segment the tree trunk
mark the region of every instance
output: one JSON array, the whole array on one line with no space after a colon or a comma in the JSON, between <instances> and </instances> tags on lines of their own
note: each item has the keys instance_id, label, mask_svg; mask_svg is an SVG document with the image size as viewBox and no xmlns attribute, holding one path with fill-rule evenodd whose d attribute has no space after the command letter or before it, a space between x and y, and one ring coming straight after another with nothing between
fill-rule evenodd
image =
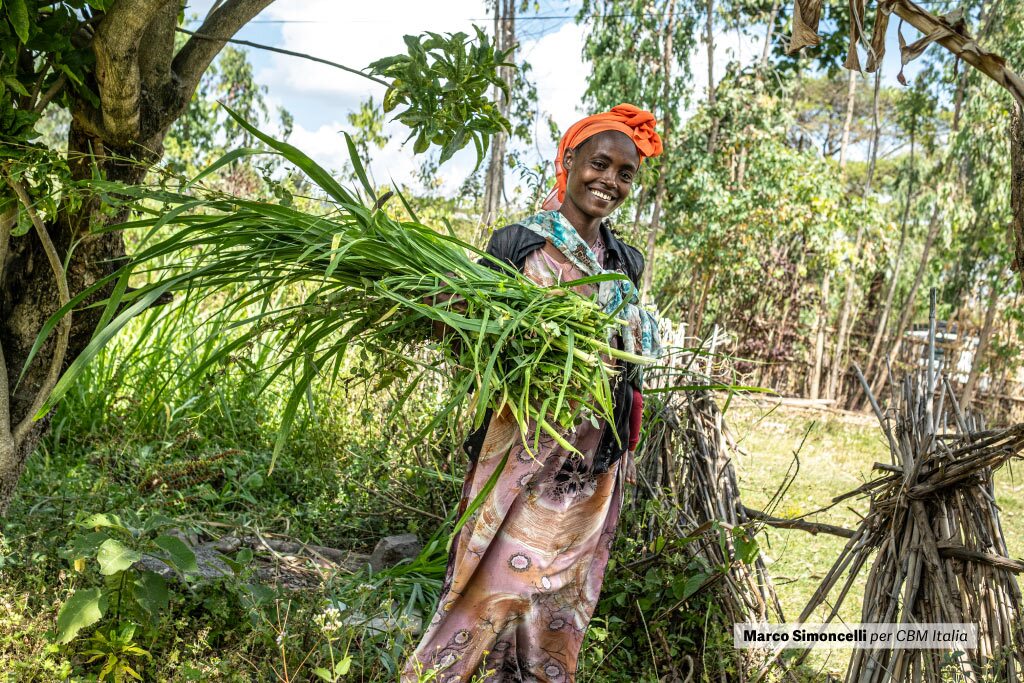
<instances>
[{"instance_id":1,"label":"tree trunk","mask_svg":"<svg viewBox=\"0 0 1024 683\"><path fill-rule=\"evenodd\" d=\"M646 200L649 193L647 188L643 187L637 196L635 202L634 217L631 234L631 238L639 241L642 237L640 225L641 218L646 204Z\"/></svg>"},{"instance_id":2,"label":"tree trunk","mask_svg":"<svg viewBox=\"0 0 1024 683\"><path fill-rule=\"evenodd\" d=\"M941 226L942 214L938 202L933 209L932 216L929 223L929 227L916 273L903 306L899 320L895 329L891 346L888 352L889 357L896 358L902 344L902 339L915 309L915 298L927 268L931 248ZM871 392L878 396L888 380L887 373L879 371Z\"/></svg>"},{"instance_id":3,"label":"tree trunk","mask_svg":"<svg viewBox=\"0 0 1024 683\"><path fill-rule=\"evenodd\" d=\"M507 152L507 133L499 130L492 138L491 153L485 177L482 222L483 226L491 226L498 217L504 186L504 176ZM494 45L496 50L509 50L515 46L515 0L496 0L494 11ZM506 98L500 88L494 86L494 99L502 116L508 118L511 110L511 96ZM513 85L514 73L513 67L502 67L498 70L502 80L508 86L510 94ZM514 55L510 55L509 59L514 61Z\"/></svg>"},{"instance_id":4,"label":"tree trunk","mask_svg":"<svg viewBox=\"0 0 1024 683\"><path fill-rule=\"evenodd\" d=\"M846 369L843 360L850 327L850 317L856 285L856 275L855 264L851 264L846 279L846 285L839 315L839 322L826 391L826 398L832 399L836 398L841 375ZM856 234L854 251L858 254L858 260L862 252L863 226L859 226Z\"/></svg>"},{"instance_id":5,"label":"tree trunk","mask_svg":"<svg viewBox=\"0 0 1024 683\"><path fill-rule=\"evenodd\" d=\"M872 137L869 155L869 166L865 186L865 196L871 191L876 170L881 135L880 114L879 99L880 101L881 75L881 70L877 70L875 74L872 109L873 129Z\"/></svg>"},{"instance_id":6,"label":"tree trunk","mask_svg":"<svg viewBox=\"0 0 1024 683\"><path fill-rule=\"evenodd\" d=\"M655 196L650 228L648 232L646 246L646 262L643 275L642 288L642 294L650 300L653 296L652 287L655 259L655 252L656 242L665 193L664 173L660 173L656 185Z\"/></svg>"},{"instance_id":7,"label":"tree trunk","mask_svg":"<svg viewBox=\"0 0 1024 683\"><path fill-rule=\"evenodd\" d=\"M96 228L126 220L126 210L110 215L95 197L75 204L66 199L56 220L9 242L0 278L0 413L0 513L5 515L28 458L49 426L49 415L34 421L35 406L52 391L53 370L62 371L88 345L103 309L85 309L86 301L75 310L64 354L59 353L57 341L52 334L26 368L28 356L47 318L59 308L58 276L51 267L48 250L66 267L59 273L72 297L117 268L125 258L125 244L119 232L97 232ZM73 180L91 178L96 171L105 179L134 184L141 182L150 166L161 157L163 139L173 122L184 113L203 73L223 46L225 41L193 36L175 55L173 49L178 6L169 0L149 0L135 3L117 2L96 23L91 45L96 59L95 84L101 109L80 98L72 103L67 159ZM198 33L229 38L272 0L223 0L208 15Z\"/></svg>"},{"instance_id":8,"label":"tree trunk","mask_svg":"<svg viewBox=\"0 0 1024 683\"><path fill-rule=\"evenodd\" d=\"M907 239L909 227L909 217L913 200L914 183L916 176L914 168L916 129L916 125L911 128L910 153L907 168L908 179L906 200L901 221L901 235L893 265L893 272L879 319L874 334L865 365L865 378L873 377L879 352L886 327L890 317L899 276L902 265L902 259ZM865 406L868 399L865 395Z\"/></svg>"},{"instance_id":9,"label":"tree trunk","mask_svg":"<svg viewBox=\"0 0 1024 683\"><path fill-rule=\"evenodd\" d=\"M760 58L759 66L762 70L767 66L770 54L774 25L780 10L780 0L774 0L769 15L764 43L761 57Z\"/></svg>"},{"instance_id":10,"label":"tree trunk","mask_svg":"<svg viewBox=\"0 0 1024 683\"><path fill-rule=\"evenodd\" d=\"M831 361L825 396L830 399L835 399L840 373L844 369L843 362L844 347L856 281L855 264L851 263L847 274L843 299L841 304L838 329ZM855 110L857 83L857 71L849 70L849 77L846 113L841 139L839 162L841 175L845 178L848 152ZM860 259L863 233L863 225L859 225L856 233L854 251Z\"/></svg>"},{"instance_id":11,"label":"tree trunk","mask_svg":"<svg viewBox=\"0 0 1024 683\"><path fill-rule=\"evenodd\" d=\"M30 231L10 244L9 262L0 285L0 343L6 368L11 428L30 419L38 396L48 394L52 387L47 380L55 359L56 335L50 336L15 389L16 383L43 324L60 306L54 272L50 268L43 243L35 231ZM90 234L89 227L125 221L128 216L126 210L107 218L102 215L99 201L94 199L78 207L64 206L59 221L44 226L62 263L67 261L67 255L75 240L74 256L64 274L70 292L77 293L117 268L125 258L124 241L119 233ZM0 462L0 514L5 512L31 452L35 450L48 425L48 420L39 422L16 443L10 442ZM72 122L67 152L70 158L89 159L106 179L135 184L141 182L146 172L143 162L132 164L88 155L97 146ZM89 343L101 310L78 310L73 317L71 332L61 365L61 372ZM80 180L90 176L93 166L84 163L70 164L73 178Z\"/></svg>"},{"instance_id":12,"label":"tree trunk","mask_svg":"<svg viewBox=\"0 0 1024 683\"><path fill-rule=\"evenodd\" d=\"M840 148L839 164L841 173L845 177L849 145L853 120L854 119L856 99L856 93L858 82L858 73L850 69L849 76L846 114L842 134Z\"/></svg>"},{"instance_id":13,"label":"tree trunk","mask_svg":"<svg viewBox=\"0 0 1024 683\"><path fill-rule=\"evenodd\" d=\"M968 410L974 398L977 384L990 343L999 301L1000 293L997 283L999 278L994 278L989 284L991 292L982 327L979 336L979 340L973 356L971 368L963 392L960 408L964 411Z\"/></svg>"},{"instance_id":14,"label":"tree trunk","mask_svg":"<svg viewBox=\"0 0 1024 683\"><path fill-rule=\"evenodd\" d=\"M708 106L712 113L711 126L708 139L707 152L710 157L715 153L720 124L720 118L715 110L717 100L716 87L714 76L714 36L713 29L714 7L714 0L707 0L707 13L704 39L707 45L708 65Z\"/></svg>"},{"instance_id":15,"label":"tree trunk","mask_svg":"<svg viewBox=\"0 0 1024 683\"><path fill-rule=\"evenodd\" d=\"M664 41L661 61L662 83L662 137L668 140L672 126L672 112L669 100L672 74L672 56L676 1L672 0L669 4L664 32ZM641 291L649 298L653 298L651 286L655 267L655 250L660 221L666 190L665 176L668 171L663 158L658 174L651 222L647 236L646 251L646 261Z\"/></svg>"},{"instance_id":16,"label":"tree trunk","mask_svg":"<svg viewBox=\"0 0 1024 683\"><path fill-rule=\"evenodd\" d=\"M816 325L817 330L813 366L808 382L808 393L810 399L815 400L819 398L823 363L826 330L828 317L827 313L830 289L831 271L829 270L825 275L822 283L821 294L817 316Z\"/></svg>"},{"instance_id":17,"label":"tree trunk","mask_svg":"<svg viewBox=\"0 0 1024 683\"><path fill-rule=\"evenodd\" d=\"M1012 226L1015 242L1014 268L1020 276L1022 285L1024 287L1024 109L1018 104L1014 105L1011 115L1011 169L1012 186L1011 201L1013 217L1013 222Z\"/></svg>"}]
</instances>

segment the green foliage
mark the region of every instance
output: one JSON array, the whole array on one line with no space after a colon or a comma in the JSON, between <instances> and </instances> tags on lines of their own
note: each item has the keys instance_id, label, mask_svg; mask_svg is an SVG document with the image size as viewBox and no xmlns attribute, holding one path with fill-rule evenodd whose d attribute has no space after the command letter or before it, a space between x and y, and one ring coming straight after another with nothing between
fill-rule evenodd
<instances>
[{"instance_id":1,"label":"green foliage","mask_svg":"<svg viewBox=\"0 0 1024 683\"><path fill-rule=\"evenodd\" d=\"M252 67L244 50L225 46L212 66L204 75L184 114L174 124L165 139L162 168L190 179L212 162L233 150L252 147L254 141L250 133L236 123L228 113L228 107L260 125L271 124L264 98L266 88L255 81ZM285 195L288 191L288 177L281 178L279 158L266 158L256 165L251 158L243 155L220 169L215 177L207 180L231 192L259 196ZM278 112L278 126L287 138L290 129L291 114L281 107Z\"/></svg>"},{"instance_id":2,"label":"green foliage","mask_svg":"<svg viewBox=\"0 0 1024 683\"><path fill-rule=\"evenodd\" d=\"M690 283L714 273L714 293L704 314L706 320L718 320L739 335L738 356L782 360L797 350L781 344L773 329L787 305L806 313L814 308L813 290L826 272L871 272L875 250L856 252L853 235L863 225L866 241L880 246L892 238L894 225L884 221L877 199L852 196L832 165L810 150L801 151L786 143L785 135L791 121L778 94L769 92L756 73L730 71L720 85L718 97L719 133L716 155L708 158L706 143L709 111L702 110L689 122L678 151L680 172L670 180L672 189L666 221L666 237L673 247L665 259L660 299L667 308L680 304ZM809 333L810 316L795 319L805 335ZM776 322L762 326L753 323L757 319Z\"/></svg>"},{"instance_id":3,"label":"green foliage","mask_svg":"<svg viewBox=\"0 0 1024 683\"><path fill-rule=\"evenodd\" d=\"M593 25L584 42L584 55L592 64L592 71L587 80L586 100L596 110L609 109L625 101L653 112L658 119L665 150L662 156L642 164L631 196L620 210L622 215L648 216L653 206L653 188L660 175L668 179L674 175L671 169L680 159L674 149L678 136L674 134L678 114L690 101L692 75L689 61L696 46L695 29L700 10L699 3L689 0L663 0L652 4L639 0L586 0L580 9L578 20L588 19ZM647 237L643 234L634 236L634 243L639 243Z\"/></svg>"},{"instance_id":4,"label":"green foliage","mask_svg":"<svg viewBox=\"0 0 1024 683\"><path fill-rule=\"evenodd\" d=\"M142 678L136 669L130 665L131 658L144 657L151 659L150 653L138 646L133 640L136 628L133 624L127 624L120 631L112 628L106 636L98 629L90 638L91 647L83 652L83 656L89 657L85 663L98 663L102 659L102 666L97 675L97 681L113 681L113 683L121 683L129 678L142 681Z\"/></svg>"},{"instance_id":5,"label":"green foliage","mask_svg":"<svg viewBox=\"0 0 1024 683\"><path fill-rule=\"evenodd\" d=\"M742 663L732 645L732 615L725 614L710 588L724 580L732 564L751 564L758 555L758 546L750 531L741 527L729 530L714 522L705 534L685 537L659 535L647 543L619 533L592 626L584 644L582 670L603 681L630 681L646 674L656 681L658 675L693 676L693 680L734 680ZM650 504L625 512L620 527L644 533L655 523L654 500ZM707 542L727 548L731 543L735 550L724 555L732 560L723 566L709 566L694 550ZM630 558L625 564L617 558Z\"/></svg>"},{"instance_id":6,"label":"green foliage","mask_svg":"<svg viewBox=\"0 0 1024 683\"><path fill-rule=\"evenodd\" d=\"M696 45L694 33L699 10L698 4L689 0L663 0L652 5L641 0L586 0L580 10L578 18L593 21L593 29L588 33L584 47L584 55L593 65L593 70L587 80L586 98L598 109L609 108L623 102L628 102L656 113L660 118L665 111L675 113L689 100L690 56ZM669 64L672 70L671 80L666 84L662 63L665 53L669 49ZM672 26L668 25L668 4L674 5Z\"/></svg>"},{"instance_id":7,"label":"green foliage","mask_svg":"<svg viewBox=\"0 0 1024 683\"><path fill-rule=\"evenodd\" d=\"M177 538L157 534L171 525L172 521L161 515L154 515L141 524L129 525L114 514L94 514L80 520L73 528L91 530L72 536L64 551L64 555L76 572L88 575L91 560L95 560L102 579L102 587L79 588L65 603L58 618L57 642L67 643L74 639L78 631L99 621L110 606L114 606L114 623L127 616L143 618L154 628L168 602L168 589L165 579L156 572L135 567L145 553L186 576L197 571L194 553Z\"/></svg>"},{"instance_id":8,"label":"green foliage","mask_svg":"<svg viewBox=\"0 0 1024 683\"><path fill-rule=\"evenodd\" d=\"M94 61L88 42L74 40L82 21L82 13L85 8L102 9L102 3L79 0L55 3L40 3L35 0L6 0L0 7L0 150L10 152L24 147L37 136L33 128L48 100L66 106L74 95L94 104L99 100L86 82Z\"/></svg>"},{"instance_id":9,"label":"green foliage","mask_svg":"<svg viewBox=\"0 0 1024 683\"><path fill-rule=\"evenodd\" d=\"M510 131L510 123L487 98L491 87L499 87L506 97L510 97L507 86L497 74L498 67L513 66L505 62L507 54L494 50L485 32L477 28L475 42L465 33L447 34L427 33L422 36L404 36L409 53L377 60L368 67L371 73L392 79L383 101L384 112L391 112L402 105L407 108L393 117L412 130L408 139L415 137L414 153L424 153L431 144L441 147L440 158L441 164L472 141L476 150L478 166L486 154L490 136L502 130Z\"/></svg>"}]
</instances>

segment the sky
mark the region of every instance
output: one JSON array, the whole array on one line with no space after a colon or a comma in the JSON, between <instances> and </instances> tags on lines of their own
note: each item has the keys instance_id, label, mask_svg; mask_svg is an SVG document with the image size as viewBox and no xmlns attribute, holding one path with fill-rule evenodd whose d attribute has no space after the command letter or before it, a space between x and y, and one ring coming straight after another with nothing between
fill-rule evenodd
<instances>
[{"instance_id":1,"label":"sky","mask_svg":"<svg viewBox=\"0 0 1024 683\"><path fill-rule=\"evenodd\" d=\"M405 51L402 35L426 31L471 33L474 24L490 32L492 23L483 0L452 0L428 3L417 0L381 0L360 4L326 0L276 0L235 36L242 39L304 53L360 69L379 58ZM330 170L340 168L348 157L342 133L349 126L345 116L371 95L379 103L386 88L361 77L316 62L247 47L257 82L267 87L266 99L271 111L282 105L294 115L295 125L290 141ZM517 58L530 62L542 116L538 117L537 146L526 151L528 161L554 158L555 147L545 127L548 114L563 130L585 114L580 107L590 66L581 57L587 26L577 25L573 19L580 4L574 0L540 0L537 10L516 19L520 46ZM409 131L395 122L385 128L392 140L370 163L378 182L389 178L418 188L415 173L422 160L412 155L412 143L402 145ZM764 38L763 27L749 35L723 30L716 34L715 77L720 79L729 60L748 65L760 56ZM438 169L443 191L456 190L472 170L476 159L471 146ZM700 43L691 63L693 100L701 100L707 86L707 49ZM895 86L899 65L896 31L891 27L882 84ZM194 29L211 6L212 0L191 1L185 13L199 17L189 25ZM913 29L908 29L906 38L913 41Z\"/></svg>"}]
</instances>

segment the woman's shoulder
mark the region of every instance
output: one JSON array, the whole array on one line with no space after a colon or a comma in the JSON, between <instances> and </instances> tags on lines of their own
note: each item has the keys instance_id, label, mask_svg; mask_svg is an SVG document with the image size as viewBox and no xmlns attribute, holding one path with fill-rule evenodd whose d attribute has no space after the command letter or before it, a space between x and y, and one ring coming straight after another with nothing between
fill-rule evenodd
<instances>
[{"instance_id":1,"label":"woman's shoulder","mask_svg":"<svg viewBox=\"0 0 1024 683\"><path fill-rule=\"evenodd\" d=\"M604 237L606 241L606 248L610 248L618 254L621 264L626 273L634 283L639 283L645 267L645 257L639 249L622 240L618 232L613 229L609 222L602 225L604 229Z\"/></svg>"},{"instance_id":2,"label":"woman's shoulder","mask_svg":"<svg viewBox=\"0 0 1024 683\"><path fill-rule=\"evenodd\" d=\"M542 247L546 242L545 238L530 230L521 224L515 223L496 229L491 235L486 250L490 255L521 270L526 256L531 252Z\"/></svg>"}]
</instances>

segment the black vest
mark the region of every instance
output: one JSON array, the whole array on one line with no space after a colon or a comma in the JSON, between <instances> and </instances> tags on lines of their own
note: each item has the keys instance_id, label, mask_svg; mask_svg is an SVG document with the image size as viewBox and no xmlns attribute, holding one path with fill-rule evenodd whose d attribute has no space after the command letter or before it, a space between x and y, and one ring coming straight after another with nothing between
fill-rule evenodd
<instances>
[{"instance_id":1,"label":"black vest","mask_svg":"<svg viewBox=\"0 0 1024 683\"><path fill-rule=\"evenodd\" d=\"M607 423L595 457L593 473L603 473L625 453L630 434L629 419L633 402L633 390L636 373L632 364L626 362L623 371L614 378L612 387L614 423ZM523 272L527 255L546 244L545 238L518 224L513 224L494 231L485 252ZM602 223L599 230L605 249L605 269L611 271L621 270L639 289L644 267L644 259L639 251L619 240L609 227L607 221ZM482 426L469 435L463 445L472 462L476 461L485 438L493 410L488 409ZM486 259L481 259L480 264L496 267Z\"/></svg>"}]
</instances>

